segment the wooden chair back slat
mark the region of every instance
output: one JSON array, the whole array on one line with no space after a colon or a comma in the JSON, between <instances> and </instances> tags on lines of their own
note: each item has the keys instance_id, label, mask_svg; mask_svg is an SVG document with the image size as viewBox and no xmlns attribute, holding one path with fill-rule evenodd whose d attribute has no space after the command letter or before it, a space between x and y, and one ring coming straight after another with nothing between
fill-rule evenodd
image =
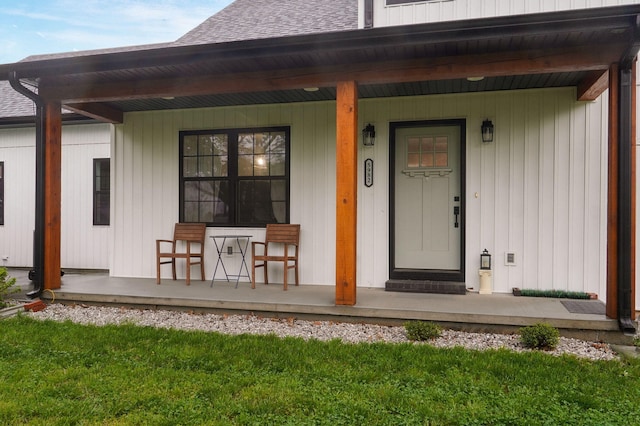
<instances>
[{"instance_id":1,"label":"wooden chair back slat","mask_svg":"<svg viewBox=\"0 0 640 426\"><path fill-rule=\"evenodd\" d=\"M299 245L300 229L300 224L267 224L266 230L265 243L273 242L278 243L292 244Z\"/></svg>"},{"instance_id":2,"label":"wooden chair back slat","mask_svg":"<svg viewBox=\"0 0 640 426\"><path fill-rule=\"evenodd\" d=\"M203 223L176 223L174 231L174 241L185 241L198 242L204 244L206 233L206 225Z\"/></svg>"}]
</instances>

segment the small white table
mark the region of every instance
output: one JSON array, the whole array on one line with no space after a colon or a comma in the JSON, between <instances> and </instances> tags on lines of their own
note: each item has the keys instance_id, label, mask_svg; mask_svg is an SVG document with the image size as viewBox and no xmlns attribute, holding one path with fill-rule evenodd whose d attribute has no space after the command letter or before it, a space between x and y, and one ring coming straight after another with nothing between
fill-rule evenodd
<instances>
[{"instance_id":1,"label":"small white table","mask_svg":"<svg viewBox=\"0 0 640 426\"><path fill-rule=\"evenodd\" d=\"M235 288L238 288L239 279L242 277L247 277L251 283L251 278L249 274L248 267L246 263L246 257L248 246L251 236L252 235L212 235L210 237L214 242L218 257L211 282L210 287L212 287L216 276L218 266L221 265L227 281L230 282L230 277L236 278L236 283ZM226 266L225 268L223 257L225 245L227 240L235 240L241 256L241 262L238 274L228 274ZM242 274L243 266L246 273L246 275ZM245 241L244 246L241 244L241 240Z\"/></svg>"}]
</instances>

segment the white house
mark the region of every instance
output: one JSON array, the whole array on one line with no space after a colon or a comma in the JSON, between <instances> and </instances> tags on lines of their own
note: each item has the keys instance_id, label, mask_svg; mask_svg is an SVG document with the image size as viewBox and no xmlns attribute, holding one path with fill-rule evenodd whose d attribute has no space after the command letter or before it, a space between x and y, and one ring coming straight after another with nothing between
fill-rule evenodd
<instances>
[{"instance_id":1,"label":"white house","mask_svg":"<svg viewBox=\"0 0 640 426\"><path fill-rule=\"evenodd\" d=\"M46 120L44 141L55 149L60 106L113 124L77 126L79 134L110 129L111 197L108 268L112 276L147 277L155 276L155 239L169 236L175 221L206 221L209 235L242 232L261 240L267 222L301 223L301 283L336 285L336 304L356 304L356 287L385 287L391 290L462 292L479 289L480 254L486 249L492 254L493 292L510 292L513 287L594 292L607 303L608 316L633 320L638 299L635 275L635 129L629 116L635 109L635 59L640 43L636 22L640 9L636 1L400 0L331 0L318 4L300 0L270 1L238 0L172 44L33 57L19 63L0 65L0 78L37 86ZM48 246L67 243L67 226L55 224L56 198L43 201L53 212L45 227L44 284L55 289L60 261ZM375 130L375 144L365 147L360 131L371 125ZM494 129L492 142L482 141L481 126L489 121ZM54 160L48 166L66 173L70 164ZM214 262L208 262L207 277L211 278ZM212 241L205 250L214 254Z\"/></svg>"}]
</instances>

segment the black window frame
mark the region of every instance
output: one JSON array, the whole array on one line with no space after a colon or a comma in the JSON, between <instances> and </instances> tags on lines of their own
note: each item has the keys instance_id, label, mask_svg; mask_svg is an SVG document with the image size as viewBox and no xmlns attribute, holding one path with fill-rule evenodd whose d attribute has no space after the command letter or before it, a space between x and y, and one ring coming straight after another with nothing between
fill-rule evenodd
<instances>
[{"instance_id":1,"label":"black window frame","mask_svg":"<svg viewBox=\"0 0 640 426\"><path fill-rule=\"evenodd\" d=\"M93 163L93 226L110 226L110 158L94 158ZM108 173L105 180L102 173L106 169ZM106 210L104 205L106 200Z\"/></svg>"},{"instance_id":2,"label":"black window frame","mask_svg":"<svg viewBox=\"0 0 640 426\"><path fill-rule=\"evenodd\" d=\"M5 199L4 186L4 173L5 169L4 165L4 161L0 161L0 225L4 225L4 204Z\"/></svg>"},{"instance_id":3,"label":"black window frame","mask_svg":"<svg viewBox=\"0 0 640 426\"><path fill-rule=\"evenodd\" d=\"M187 130L179 132L179 215L179 222L189 222L185 210L185 182L203 181L218 182L226 182L230 196L228 222L204 222L209 227L251 227L255 228L266 227L266 223L274 223L274 220L260 221L253 221L243 220L239 203L239 187L241 182L276 181L285 181L285 219L283 223L290 223L290 144L291 130L290 126L271 126L269 127L252 127L196 130ZM238 135L249 133L284 133L285 137L284 147L285 151L284 170L284 176L279 175L255 176L240 176L238 171L239 151ZM227 176L218 177L214 176L194 177L185 177L184 164L184 141L186 136L206 136L208 135L227 135L228 147Z\"/></svg>"}]
</instances>

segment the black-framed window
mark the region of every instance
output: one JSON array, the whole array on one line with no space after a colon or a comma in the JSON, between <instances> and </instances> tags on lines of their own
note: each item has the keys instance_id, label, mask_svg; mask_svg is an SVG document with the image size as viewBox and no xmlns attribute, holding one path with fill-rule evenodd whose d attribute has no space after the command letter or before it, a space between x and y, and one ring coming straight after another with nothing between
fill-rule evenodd
<instances>
[{"instance_id":1,"label":"black-framed window","mask_svg":"<svg viewBox=\"0 0 640 426\"><path fill-rule=\"evenodd\" d=\"M93 225L110 225L110 159L108 158L93 159Z\"/></svg>"},{"instance_id":2,"label":"black-framed window","mask_svg":"<svg viewBox=\"0 0 640 426\"><path fill-rule=\"evenodd\" d=\"M0 225L4 225L4 198L5 200L4 193L4 162L0 162Z\"/></svg>"},{"instance_id":3,"label":"black-framed window","mask_svg":"<svg viewBox=\"0 0 640 426\"><path fill-rule=\"evenodd\" d=\"M184 131L179 133L180 167L180 209L179 216L181 222L204 222L211 226L263 226L269 223L289 223L289 165L290 127L270 127L269 128Z\"/></svg>"}]
</instances>

